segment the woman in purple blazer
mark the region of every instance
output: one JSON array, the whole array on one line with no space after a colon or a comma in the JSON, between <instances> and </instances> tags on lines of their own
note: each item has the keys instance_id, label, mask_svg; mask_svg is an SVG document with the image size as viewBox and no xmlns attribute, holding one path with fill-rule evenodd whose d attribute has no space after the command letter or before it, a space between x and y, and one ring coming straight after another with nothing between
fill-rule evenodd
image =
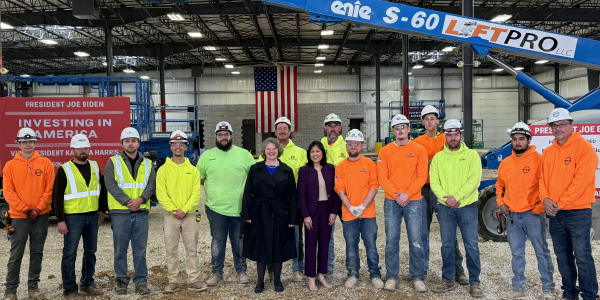
<instances>
[{"instance_id":1,"label":"woman in purple blazer","mask_svg":"<svg viewBox=\"0 0 600 300\"><path fill-rule=\"evenodd\" d=\"M308 278L308 286L310 290L318 290L315 281L317 270L317 244L318 246L318 266L319 280L325 289L333 287L326 280L324 276L327 272L328 251L332 227L340 210L340 200L334 190L335 167L327 163L326 152L321 142L315 141L309 145L307 151L308 161L306 166L300 167L297 186L298 192L298 200L305 227L305 274Z\"/></svg>"}]
</instances>

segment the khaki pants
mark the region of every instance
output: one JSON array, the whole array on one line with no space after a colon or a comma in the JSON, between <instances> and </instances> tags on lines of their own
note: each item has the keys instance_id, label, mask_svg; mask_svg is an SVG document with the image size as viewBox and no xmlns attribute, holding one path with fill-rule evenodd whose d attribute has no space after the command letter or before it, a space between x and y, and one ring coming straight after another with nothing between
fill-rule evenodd
<instances>
[{"instance_id":1,"label":"khaki pants","mask_svg":"<svg viewBox=\"0 0 600 300\"><path fill-rule=\"evenodd\" d=\"M178 254L179 238L182 237L183 243L186 253L186 270L188 277L188 284L200 281L199 264L199 260L197 248L199 237L199 226L196 221L196 217L194 213L187 214L183 220L176 219L172 213L165 211L164 218L164 235L168 276L169 283L178 283L179 263Z\"/></svg>"}]
</instances>

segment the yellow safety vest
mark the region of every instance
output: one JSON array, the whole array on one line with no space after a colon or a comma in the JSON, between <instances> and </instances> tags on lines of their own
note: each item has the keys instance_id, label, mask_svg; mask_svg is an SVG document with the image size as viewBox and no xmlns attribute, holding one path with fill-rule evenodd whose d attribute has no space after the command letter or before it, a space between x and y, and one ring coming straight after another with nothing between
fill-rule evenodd
<instances>
[{"instance_id":1,"label":"yellow safety vest","mask_svg":"<svg viewBox=\"0 0 600 300\"><path fill-rule=\"evenodd\" d=\"M89 161L94 172L91 172L89 186L87 186L85 180L73 162L70 161L62 165L62 166L67 178L67 185L64 194L64 213L69 214L85 213L95 211L97 211L99 206L100 187L99 180L100 176L97 163L94 161Z\"/></svg>"},{"instance_id":2,"label":"yellow safety vest","mask_svg":"<svg viewBox=\"0 0 600 300\"><path fill-rule=\"evenodd\" d=\"M116 155L110 158L114 166L114 170L115 180L123 192L131 199L135 199L140 197L146 187L152 166L150 161L144 157L144 162L140 166L137 173L137 178L134 180L128 169L123 159L120 155ZM108 205L110 210L116 209L119 210L128 210L128 207L120 204L109 192L108 195ZM140 208L149 210L151 205L149 200L141 205Z\"/></svg>"}]
</instances>

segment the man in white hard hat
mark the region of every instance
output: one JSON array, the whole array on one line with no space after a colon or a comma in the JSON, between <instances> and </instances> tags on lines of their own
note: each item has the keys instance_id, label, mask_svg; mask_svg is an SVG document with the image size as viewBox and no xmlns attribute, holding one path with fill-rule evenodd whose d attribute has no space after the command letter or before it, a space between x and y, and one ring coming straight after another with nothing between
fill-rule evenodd
<instances>
[{"instance_id":1,"label":"man in white hard hat","mask_svg":"<svg viewBox=\"0 0 600 300\"><path fill-rule=\"evenodd\" d=\"M415 291L422 293L426 292L427 288L424 282L424 249L422 244L423 208L423 198L421 194L421 189L426 182L428 170L427 152L423 146L410 140L409 136L410 122L403 114L397 114L391 121L392 132L395 136L396 140L383 147L380 151L377 160L378 180L385 192L385 200L384 204L386 243L385 253L386 277L385 290L394 291L399 277L399 247L402 217L405 222L407 233L409 249L409 271L410 279L413 284Z\"/></svg>"},{"instance_id":2,"label":"man in white hard hat","mask_svg":"<svg viewBox=\"0 0 600 300\"><path fill-rule=\"evenodd\" d=\"M342 136L342 122L340 117L333 113L326 116L323 123L324 125L324 132L325 136L320 140L326 150L327 162L336 166L349 156L345 142ZM334 241L335 223L332 227L328 257L328 275L333 273L335 258Z\"/></svg>"},{"instance_id":3,"label":"man in white hard hat","mask_svg":"<svg viewBox=\"0 0 600 300\"><path fill-rule=\"evenodd\" d=\"M293 170L296 182L297 184L299 168L307 164L307 154L305 150L295 145L291 139L292 125L290 120L285 117L279 117L274 124L275 134L278 141L284 150L279 159ZM303 275L304 267L304 262L303 255L298 255L292 262L293 281L297 282L301 282L305 280ZM302 254L303 249L302 240L302 235L301 226L294 225L297 253ZM258 162L265 160L260 155ZM303 221L299 221L299 225L303 223Z\"/></svg>"},{"instance_id":4,"label":"man in white hard hat","mask_svg":"<svg viewBox=\"0 0 600 300\"><path fill-rule=\"evenodd\" d=\"M42 157L34 150L39 137L31 128L21 128L18 133L16 139L20 152L15 155L13 159L7 162L3 169L3 194L8 205L14 233L10 237L10 256L8 260L5 287L5 299L17 299L16 293L19 283L21 263L24 255L26 245L29 239L29 251L28 294L31 299L38 300L45 299L44 295L38 288L42 266L42 259L48 228L48 213L51 209L52 195L54 177L54 166L48 158Z\"/></svg>"},{"instance_id":5,"label":"man in white hard hat","mask_svg":"<svg viewBox=\"0 0 600 300\"><path fill-rule=\"evenodd\" d=\"M197 165L206 196L205 205L206 214L209 221L212 239L211 244L211 251L212 277L205 282L209 286L214 286L223 280L223 272L226 250L226 244L228 235L231 244L234 266L239 283L246 284L250 281L246 272L247 268L246 259L242 256L241 221L240 215L241 211L243 194L249 169L255 162L253 156L245 149L232 145L233 133L231 125L227 122L218 122L215 129L216 139L216 148L209 149L202 154Z\"/></svg>"},{"instance_id":6,"label":"man in white hard hat","mask_svg":"<svg viewBox=\"0 0 600 300\"><path fill-rule=\"evenodd\" d=\"M434 156L443 149L446 142L445 134L438 132L439 118L439 113L437 108L431 105L426 105L421 112L422 124L426 130L426 134L417 137L414 141L426 148L428 159L428 163L430 164ZM429 265L429 257L430 253L429 242L429 236L430 226L434 215L437 210L437 199L430 186L429 172L427 182L421 190L421 193L424 199L423 204L422 242L424 251L424 273L426 278ZM462 265L463 259L457 240L455 244L455 269L456 267L455 281L462 285L468 285L469 281L465 273Z\"/></svg>"},{"instance_id":7,"label":"man in white hard hat","mask_svg":"<svg viewBox=\"0 0 600 300\"><path fill-rule=\"evenodd\" d=\"M77 134L72 137L70 145L73 152L74 158L64 164L58 169L55 177L53 193L54 210L58 223L58 232L64 236L64 243L61 267L63 286L63 294L67 299L78 298L78 290L90 295L101 295L102 291L94 287L94 278L99 227L104 221L105 213L108 209L107 202L107 192L97 162L88 160L90 152L90 142L85 134ZM80 286L77 285L75 269L79 240L83 240L83 254Z\"/></svg>"},{"instance_id":8,"label":"man in white hard hat","mask_svg":"<svg viewBox=\"0 0 600 300\"><path fill-rule=\"evenodd\" d=\"M360 154L364 144L364 136L358 129L349 130L346 138L349 157L340 162L335 172L335 191L339 194L342 205L343 232L346 243L346 257L347 279L345 283L345 288L354 288L358 282L360 270L359 242L362 237L367 257L367 264L372 285L377 289L383 289L383 283L381 278L376 241L378 228L376 220L376 212L374 199L379 187L377 176L377 167L372 160Z\"/></svg>"},{"instance_id":9,"label":"man in white hard hat","mask_svg":"<svg viewBox=\"0 0 600 300\"><path fill-rule=\"evenodd\" d=\"M590 233L592 221L591 205L595 202L595 186L596 182L595 173L598 166L598 156L592 145L578 132L574 132L573 119L569 112L563 108L556 108L550 112L548 123L555 138L550 146L543 151L542 175L539 182L540 186L540 196L549 219L549 229L560 274L562 279L563 299L579 299L579 292L585 300L598 298L598 280L590 243Z\"/></svg>"},{"instance_id":10,"label":"man in white hard hat","mask_svg":"<svg viewBox=\"0 0 600 300\"><path fill-rule=\"evenodd\" d=\"M140 134L135 128L129 127L123 130L121 134L121 142L123 149L120 153L110 158L106 165L104 178L107 191L108 205L111 216L114 247L114 266L117 286L115 292L118 296L127 294L127 289L130 279L127 272L127 254L130 241L133 255L135 293L142 295L150 293L147 283L147 273L146 252L149 226L148 221L148 216L151 204L149 199L155 194L156 176L151 160L145 158L138 150L140 143Z\"/></svg>"},{"instance_id":11,"label":"man in white hard hat","mask_svg":"<svg viewBox=\"0 0 600 300\"><path fill-rule=\"evenodd\" d=\"M470 287L469 292L472 297L479 298L483 297L483 293L480 287L479 275L481 270L477 228L478 224L478 188L480 184L482 173L481 163L477 151L470 149L462 142L463 130L461 123L455 119L450 119L444 123L444 132L446 136L446 143L443 150L435 155L430 166L430 180L431 188L437 197L438 201L438 218L440 225L442 244L442 257L443 261L442 272L442 284L434 286L433 291L438 293L447 292L455 289L455 246L457 226L460 228L466 252L468 274Z\"/></svg>"},{"instance_id":12,"label":"man in white hard hat","mask_svg":"<svg viewBox=\"0 0 600 300\"><path fill-rule=\"evenodd\" d=\"M498 179L496 183L497 204L506 218L506 227L508 242L511 250L512 258L511 262L514 276L512 280L512 290L499 293L500 298L508 300L521 299L527 299L525 268L526 263L525 254L526 240L530 240L536 255L542 284L542 291L541 300L549 300L554 299L553 293L555 286L553 279L554 270L551 257L546 240L546 232L544 208L542 202L539 198L539 179L541 174L542 160L542 155L537 152L535 145L530 145L532 135L530 127L526 123L518 122L512 128L509 133L513 150L511 155L502 160L498 170Z\"/></svg>"},{"instance_id":13,"label":"man in white hard hat","mask_svg":"<svg viewBox=\"0 0 600 300\"><path fill-rule=\"evenodd\" d=\"M186 253L186 268L188 283L188 290L197 291L207 290L207 285L200 281L200 268L197 248L198 244L199 226L196 220L196 213L201 194L200 175L198 171L185 156L188 143L187 135L179 129L171 133L169 144L172 152L172 158L167 157L165 163L158 169L156 183L156 192L157 198L164 210L164 237L169 285L164 290L164 294L171 294L179 291L179 260L178 256L179 240L181 236Z\"/></svg>"}]
</instances>

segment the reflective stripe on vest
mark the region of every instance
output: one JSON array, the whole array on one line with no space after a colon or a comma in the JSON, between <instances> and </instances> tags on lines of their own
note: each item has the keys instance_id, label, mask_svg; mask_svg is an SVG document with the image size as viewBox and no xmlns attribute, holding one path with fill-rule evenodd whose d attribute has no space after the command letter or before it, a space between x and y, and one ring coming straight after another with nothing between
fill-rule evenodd
<instances>
[{"instance_id":1,"label":"reflective stripe on vest","mask_svg":"<svg viewBox=\"0 0 600 300\"><path fill-rule=\"evenodd\" d=\"M131 199L139 198L143 192L147 185L152 166L151 161L143 157L143 162L139 166L136 178L134 178L129 170L126 166L126 163L120 155L115 155L110 159L113 163L115 168L114 179L119 187L125 195ZM108 199L108 205L110 210L129 210L129 207L123 205L116 200L109 191L107 195ZM150 210L150 201L140 204L140 208ZM132 169L136 167L133 165Z\"/></svg>"},{"instance_id":2,"label":"reflective stripe on vest","mask_svg":"<svg viewBox=\"0 0 600 300\"><path fill-rule=\"evenodd\" d=\"M119 159L119 155L115 155L115 166L117 171L116 173L119 179L118 186L122 189L131 189L135 188L140 189L145 189L147 184L150 173L150 167L151 165L148 159L144 158L144 164L145 170L144 183L125 183L125 180L123 178L123 172L122 170L121 159ZM132 166L132 170L133 168L136 166Z\"/></svg>"},{"instance_id":3,"label":"reflective stripe on vest","mask_svg":"<svg viewBox=\"0 0 600 300\"><path fill-rule=\"evenodd\" d=\"M84 198L90 196L98 196L99 198L100 192L100 186L101 185L97 184L97 189L93 191L88 191L78 192L76 182L69 161L63 165L66 172L67 178L69 182L70 186L71 194L64 194L64 200L66 201L80 198ZM95 173L97 181L100 177L99 174L98 167L95 161L90 161L90 165L94 168ZM92 184L90 181L90 187Z\"/></svg>"},{"instance_id":4,"label":"reflective stripe on vest","mask_svg":"<svg viewBox=\"0 0 600 300\"><path fill-rule=\"evenodd\" d=\"M89 186L76 165L71 161L70 161L62 165L64 171L67 179L67 185L64 192L64 197L63 208L65 214L73 214L98 211L101 185L100 187L100 175L97 163L94 161L89 161L90 165L93 170L90 175Z\"/></svg>"}]
</instances>

